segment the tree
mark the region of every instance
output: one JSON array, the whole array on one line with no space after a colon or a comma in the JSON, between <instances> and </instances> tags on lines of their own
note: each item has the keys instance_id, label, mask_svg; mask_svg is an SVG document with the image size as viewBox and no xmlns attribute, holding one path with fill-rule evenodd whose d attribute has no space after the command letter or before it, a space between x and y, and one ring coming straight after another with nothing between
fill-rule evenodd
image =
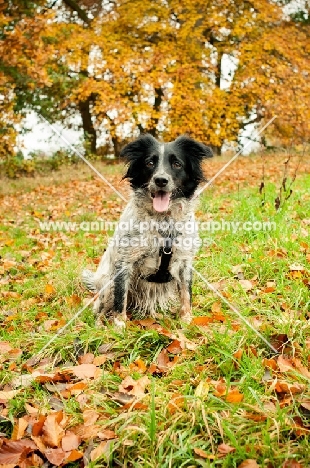
<instances>
[{"instance_id":1,"label":"tree","mask_svg":"<svg viewBox=\"0 0 310 468\"><path fill-rule=\"evenodd\" d=\"M278 115L276 131L289 138L294 134L301 139L309 138L309 112L307 102L309 94L309 23L306 16L296 13L291 17L285 15L282 5L268 0L182 0L164 0L159 2L136 0L126 1L64 0L51 9L45 2L29 3L27 12L20 17L16 15L16 4L9 2L1 18L5 30L0 42L0 53L4 58L4 67L0 68L2 88L6 86L6 108L2 110L6 123L15 121L26 106L33 108L52 120L62 120L66 123L69 117L78 113L81 117L81 125L89 139L91 152L96 152L100 135L105 134L117 152L120 140L126 136L146 132L169 140L185 132L210 144L219 152L225 142L237 142L246 124ZM232 72L230 85L223 86L223 74L229 57L234 61L236 69ZM25 47L26 37L33 37L32 45ZM16 50L15 59L7 53L14 46ZM12 122L10 141L14 141L14 127ZM290 48L286 45L290 37Z\"/></svg>"},{"instance_id":2,"label":"tree","mask_svg":"<svg viewBox=\"0 0 310 468\"><path fill-rule=\"evenodd\" d=\"M9 2L2 2L0 6L0 101L0 129L0 157L4 158L13 153L17 134L16 125L21 119L21 110L18 105L18 91L21 86L27 93L31 93L35 87L45 86L49 84L48 76L44 67L46 56L49 52L48 48L41 38L42 32L46 27L47 16L39 13L37 9L42 6L39 2L21 1L14 0Z\"/></svg>"}]
</instances>

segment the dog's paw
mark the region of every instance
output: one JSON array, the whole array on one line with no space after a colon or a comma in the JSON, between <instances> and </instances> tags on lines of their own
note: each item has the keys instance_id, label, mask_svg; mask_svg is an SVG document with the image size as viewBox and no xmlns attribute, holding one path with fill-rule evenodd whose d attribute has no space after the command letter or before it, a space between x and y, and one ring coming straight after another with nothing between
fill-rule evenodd
<instances>
[{"instance_id":1,"label":"dog's paw","mask_svg":"<svg viewBox=\"0 0 310 468\"><path fill-rule=\"evenodd\" d=\"M188 324L191 323L192 319L192 314L190 313L186 314L181 315L180 319L182 323L183 322Z\"/></svg>"},{"instance_id":2,"label":"dog's paw","mask_svg":"<svg viewBox=\"0 0 310 468\"><path fill-rule=\"evenodd\" d=\"M126 322L123 320L117 317L114 317L113 322L114 320L114 324L116 328L123 331L126 327Z\"/></svg>"}]
</instances>

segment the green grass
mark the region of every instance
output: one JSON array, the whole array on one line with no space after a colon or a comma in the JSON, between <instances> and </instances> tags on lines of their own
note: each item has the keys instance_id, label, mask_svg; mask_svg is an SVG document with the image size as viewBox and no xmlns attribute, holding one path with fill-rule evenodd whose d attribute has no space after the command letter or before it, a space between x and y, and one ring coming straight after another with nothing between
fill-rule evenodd
<instances>
[{"instance_id":1,"label":"green grass","mask_svg":"<svg viewBox=\"0 0 310 468\"><path fill-rule=\"evenodd\" d=\"M47 349L44 355L53 359L46 371L52 372L53 368L76 363L77 342L85 351L98 355L101 344L110 344L112 354L102 367L102 378L88 383L86 406L99 412L99 428L114 430L118 436L111 443L106 455L88 465L92 467L110 466L163 468L198 467L234 468L247 459L255 459L260 467L279 468L287 460L296 460L304 467L310 465L309 412L303 410L300 402L310 400L309 379L301 375L270 370L272 380L266 380L266 368L262 360L272 358L272 352L251 329L210 291L199 277L194 277L193 294L194 315L213 317L212 307L215 302L221 302L222 320L216 320L204 327L183 324L168 311L158 322L173 333L181 329L185 336L197 345L195 351L187 350L166 374L148 374L150 382L142 399L143 407L125 409L111 397L127 374L138 380L142 375L132 364L140 358L148 367L172 340L153 329L144 328L130 321L124 333L108 325L98 328L90 308L81 314ZM237 193L218 193L215 187L204 192L198 212L198 221L274 221L275 229L271 231L202 231L201 235L208 243L200 249L195 260L195 268L211 283L221 282L221 293L272 343L279 334L287 335L290 342L284 346L287 358L297 357L308 370L310 366L309 321L310 299L309 289L310 227L304 220L310 220L310 176L302 175L295 182L293 196L276 212L274 206L277 189L271 182L266 188L266 204L261 207L261 198L256 187L243 188ZM29 371L23 365L55 335L55 330L45 329L46 319L68 320L83 306L75 298L87 296L79 281L81 269L88 264L94 268L107 243L108 232L97 232L91 237L82 232L41 232L29 208L32 203L27 194L32 194L21 184L23 196L10 199L16 210L6 206L1 215L1 282L0 341L7 341L24 352L12 367L12 360L2 359L0 366L0 389L10 390L12 380ZM82 422L82 409L74 396L63 398L39 383L23 389L6 406L6 418L0 421L0 431L10 436L14 421L27 413L26 403L36 404L44 414L52 411L51 396L61 400L71 428ZM35 211L44 218L57 206L56 219L95 220L95 210L107 206L98 199L90 211L81 193L66 181L65 204L61 204L62 184L51 194L42 190ZM277 393L275 389L276 379L305 385L303 393ZM223 443L231 445L236 450L224 456L219 455L218 446ZM242 402L229 402L230 391L233 387L243 395ZM246 292L239 281L252 281L252 288ZM305 267L299 274L292 272L290 268L293 264ZM226 394L217 392L217 385L221 382L225 385ZM193 449L202 449L209 458L200 457ZM46 285L53 285L53 294L46 293ZM240 359L233 355L240 350L244 351ZM113 205L122 206L113 196ZM87 442L81 444L82 452L87 448ZM303 424L302 430L297 428L296 421ZM8 268L7 261L17 262ZM80 466L78 461L67 466ZM177 397L176 407L170 404ZM239 266L239 278L234 267Z\"/></svg>"}]
</instances>

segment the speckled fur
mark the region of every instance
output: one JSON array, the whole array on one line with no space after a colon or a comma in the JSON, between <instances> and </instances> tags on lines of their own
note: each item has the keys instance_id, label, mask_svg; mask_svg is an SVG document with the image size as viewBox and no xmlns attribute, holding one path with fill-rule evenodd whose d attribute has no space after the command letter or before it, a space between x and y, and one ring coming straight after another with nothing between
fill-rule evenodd
<instances>
[{"instance_id":1,"label":"speckled fur","mask_svg":"<svg viewBox=\"0 0 310 468\"><path fill-rule=\"evenodd\" d=\"M142 136L141 141L141 166L143 171L144 153L153 154L156 149L158 155L157 170L148 180L139 187L132 181L133 193L120 219L118 226L105 252L95 273L85 270L82 277L87 289L98 292L103 288L94 306L94 310L100 316L126 319L126 310L136 310L140 316L150 315L155 316L158 310L165 311L179 302L181 318L187 321L191 319L191 265L199 244L198 229L187 229L177 230L175 224L190 222L190 227L194 227L194 211L195 207L194 192L202 178L200 163L203 157L213 155L207 147L186 137L181 137L172 143L166 144L167 152L177 152L180 147L180 162L184 161L191 156L187 154L191 147L196 165L192 175L186 174L184 162L183 179L189 179L188 185L192 191L190 195L182 196L183 187L170 167L172 156L168 154L165 161L163 146L150 136ZM166 238L172 238L174 243L169 268L170 273L173 278L170 282L164 283L149 282L144 278L158 270L161 260L159 253L159 244ZM167 186L171 197L168 210L164 212L154 210L151 194L155 187L157 174L167 177L168 182ZM134 151L140 151L139 139L126 147L124 153L131 162L136 156ZM165 229L140 231L141 223L157 223L161 226L164 221L167 225ZM133 162L126 176L133 180L136 169ZM192 182L194 175L198 181L196 185ZM132 245L133 239L139 245Z\"/></svg>"},{"instance_id":2,"label":"speckled fur","mask_svg":"<svg viewBox=\"0 0 310 468\"><path fill-rule=\"evenodd\" d=\"M176 233L169 230L161 233L151 232L140 233L138 229L134 230L121 229L118 227L105 252L95 273L85 270L83 274L84 284L93 291L98 291L110 281L110 285L102 293L95 306L95 311L108 316L113 313L114 291L113 277L116 273L115 264L124 265L130 274L127 308L138 310L141 315L155 315L158 309L166 310L170 306L176 303L179 298L178 284L183 280L182 275L189 275L193 257L197 249L191 248L185 250L178 247L173 247L173 253L169 269L174 279L167 283L150 283L142 278L156 271L160 265L159 247L154 244L154 237L161 240L170 235L179 240L186 238L199 242L198 232L188 233ZM161 223L166 220L174 226L176 222L194 222L194 210L195 202L191 200L179 199L172 202L169 210L170 214L154 214L151 201L142 193L135 192L126 207L119 221L119 227L123 221L127 224L132 218L136 222L156 222ZM116 239L120 240L124 238L141 238L142 247L123 246L114 245Z\"/></svg>"}]
</instances>

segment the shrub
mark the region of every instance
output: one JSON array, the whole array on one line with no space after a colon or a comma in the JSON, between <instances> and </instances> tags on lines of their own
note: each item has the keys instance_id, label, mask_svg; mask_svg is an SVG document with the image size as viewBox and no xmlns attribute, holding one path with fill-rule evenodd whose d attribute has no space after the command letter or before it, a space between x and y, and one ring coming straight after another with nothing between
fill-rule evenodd
<instances>
[{"instance_id":1,"label":"shrub","mask_svg":"<svg viewBox=\"0 0 310 468\"><path fill-rule=\"evenodd\" d=\"M46 174L50 172L59 170L61 166L76 164L80 161L78 157L70 155L69 153L63 150L59 150L49 156L41 152L31 152L26 160L20 151L14 155L8 157L0 163L0 175L14 179L23 176L33 176L36 174Z\"/></svg>"}]
</instances>

